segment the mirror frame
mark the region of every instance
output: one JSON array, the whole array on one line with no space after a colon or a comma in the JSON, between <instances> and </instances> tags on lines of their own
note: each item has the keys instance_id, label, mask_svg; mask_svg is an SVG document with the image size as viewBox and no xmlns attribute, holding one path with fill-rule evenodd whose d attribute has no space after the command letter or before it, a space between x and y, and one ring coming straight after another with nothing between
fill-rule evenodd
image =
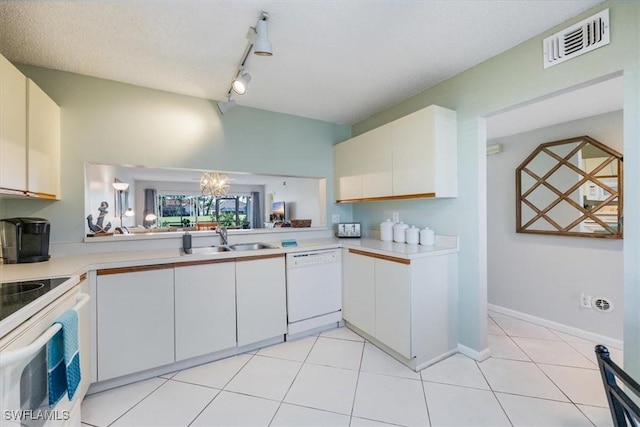
<instances>
[{"instance_id":1,"label":"mirror frame","mask_svg":"<svg viewBox=\"0 0 640 427\"><path fill-rule=\"evenodd\" d=\"M621 153L587 136L580 136L541 144L516 168L516 233L522 233L599 238L623 239L623 157ZM589 181L593 182L604 188L611 194L598 204L596 209L591 210L577 203L569 196ZM590 172L584 171L569 161L572 157L588 144L592 145L602 150L608 155L607 159ZM583 176L565 192L560 191L547 181L561 166L566 166ZM567 202L577 210L582 215L564 228L546 214L563 201ZM534 205L525 198L541 185L557 196L555 200L542 209ZM542 176L538 176L527 167L541 152L556 160L557 164ZM617 227L613 228L597 216L598 210L617 198ZM602 182L602 177L596 176L601 170L612 162L617 162L617 191ZM569 231L585 220L592 220L609 232L606 233L574 231ZM550 150L552 146L577 143L576 147L563 157ZM539 230L530 228L535 222L542 218L557 230ZM534 184L523 193L522 186L522 176L524 172L534 180ZM523 204L534 211L535 215L523 224L522 213Z\"/></svg>"}]
</instances>

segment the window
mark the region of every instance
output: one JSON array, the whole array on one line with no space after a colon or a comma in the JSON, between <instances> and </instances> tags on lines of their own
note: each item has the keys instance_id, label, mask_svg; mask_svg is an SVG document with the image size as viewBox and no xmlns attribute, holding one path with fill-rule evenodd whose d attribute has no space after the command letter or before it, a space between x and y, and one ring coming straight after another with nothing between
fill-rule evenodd
<instances>
[{"instance_id":1,"label":"window","mask_svg":"<svg viewBox=\"0 0 640 427\"><path fill-rule=\"evenodd\" d=\"M208 222L212 221L228 227L249 228L248 211L250 204L251 197L246 195L232 195L216 199L212 196L176 194L158 194L158 223L160 227L187 227L194 226L198 222Z\"/></svg>"}]
</instances>

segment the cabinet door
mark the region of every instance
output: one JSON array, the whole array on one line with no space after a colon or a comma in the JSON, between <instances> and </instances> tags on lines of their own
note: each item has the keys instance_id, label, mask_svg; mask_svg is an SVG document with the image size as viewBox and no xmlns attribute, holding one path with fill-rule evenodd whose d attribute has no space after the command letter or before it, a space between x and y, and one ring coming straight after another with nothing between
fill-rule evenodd
<instances>
[{"instance_id":1,"label":"cabinet door","mask_svg":"<svg viewBox=\"0 0 640 427\"><path fill-rule=\"evenodd\" d=\"M24 192L27 188L27 166L26 137L27 123L26 90L27 78L5 58L0 55L0 189L19 191Z\"/></svg>"},{"instance_id":2,"label":"cabinet door","mask_svg":"<svg viewBox=\"0 0 640 427\"><path fill-rule=\"evenodd\" d=\"M358 254L345 250L343 266L343 318L351 324L372 336L376 336L375 309L375 300L376 302L374 275L374 258Z\"/></svg>"},{"instance_id":3,"label":"cabinet door","mask_svg":"<svg viewBox=\"0 0 640 427\"><path fill-rule=\"evenodd\" d=\"M362 159L362 198L387 197L392 195L392 154L391 131L390 126L382 126L373 130L363 134L363 141L360 155Z\"/></svg>"},{"instance_id":4,"label":"cabinet door","mask_svg":"<svg viewBox=\"0 0 640 427\"><path fill-rule=\"evenodd\" d=\"M334 165L335 195L336 200L343 200L358 199L362 198L362 177L361 158L362 154L361 145L361 137L356 137L341 143L334 146Z\"/></svg>"},{"instance_id":5,"label":"cabinet door","mask_svg":"<svg viewBox=\"0 0 640 427\"><path fill-rule=\"evenodd\" d=\"M33 81L28 80L28 191L37 195L52 198L59 198L60 164L60 109Z\"/></svg>"},{"instance_id":6,"label":"cabinet door","mask_svg":"<svg viewBox=\"0 0 640 427\"><path fill-rule=\"evenodd\" d=\"M97 348L98 380L101 381L145 370L174 362L174 289L173 268L165 269L103 275L98 270L97 285Z\"/></svg>"},{"instance_id":7,"label":"cabinet door","mask_svg":"<svg viewBox=\"0 0 640 427\"><path fill-rule=\"evenodd\" d=\"M235 262L230 261L219 263L180 267L175 267L175 345L176 361L231 348L236 345Z\"/></svg>"},{"instance_id":8,"label":"cabinet door","mask_svg":"<svg viewBox=\"0 0 640 427\"><path fill-rule=\"evenodd\" d=\"M393 141L393 196L435 193L435 153L433 133L433 116L429 107L401 118L391 123L391 129Z\"/></svg>"},{"instance_id":9,"label":"cabinet door","mask_svg":"<svg viewBox=\"0 0 640 427\"><path fill-rule=\"evenodd\" d=\"M286 334L287 329L286 318L286 293L285 256L280 256L247 260L239 257L236 262L237 329L237 335L238 347Z\"/></svg>"},{"instance_id":10,"label":"cabinet door","mask_svg":"<svg viewBox=\"0 0 640 427\"><path fill-rule=\"evenodd\" d=\"M399 262L375 259L375 297L376 301L375 324L376 338L381 342L390 347L407 358L411 358L411 285L410 266ZM428 306L423 308L427 310Z\"/></svg>"}]
</instances>

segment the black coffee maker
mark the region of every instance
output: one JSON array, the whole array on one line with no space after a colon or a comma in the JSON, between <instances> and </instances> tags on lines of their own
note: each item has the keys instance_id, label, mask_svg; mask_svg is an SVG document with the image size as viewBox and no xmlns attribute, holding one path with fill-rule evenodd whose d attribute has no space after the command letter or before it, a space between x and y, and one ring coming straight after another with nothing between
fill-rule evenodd
<instances>
[{"instance_id":1,"label":"black coffee maker","mask_svg":"<svg viewBox=\"0 0 640 427\"><path fill-rule=\"evenodd\" d=\"M0 237L2 248L2 259L4 264L27 263L46 261L49 260L50 223L48 220L40 218L9 218L0 220Z\"/></svg>"}]
</instances>

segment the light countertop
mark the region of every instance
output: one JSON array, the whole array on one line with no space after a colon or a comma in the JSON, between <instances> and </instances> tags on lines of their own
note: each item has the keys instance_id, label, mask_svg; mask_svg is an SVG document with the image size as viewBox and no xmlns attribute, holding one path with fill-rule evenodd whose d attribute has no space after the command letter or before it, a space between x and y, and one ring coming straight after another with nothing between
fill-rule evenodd
<instances>
[{"instance_id":1,"label":"light countertop","mask_svg":"<svg viewBox=\"0 0 640 427\"><path fill-rule=\"evenodd\" d=\"M293 253L305 251L341 248L348 248L396 258L412 259L456 253L458 249L458 238L454 236L436 236L436 244L432 246L413 245L382 241L368 238L348 239L329 238L297 240L297 247L282 247L273 243L274 249L268 249L241 251L232 251L195 255L181 255L180 249L169 249L92 253L78 255L54 256L47 262L0 265L0 282L8 282L70 276L69 280L55 291L49 292L27 306L0 322L0 337L5 335L31 316L77 284L81 275L89 271L110 268L132 267L156 264L180 263L218 259L233 259L242 257Z\"/></svg>"}]
</instances>

